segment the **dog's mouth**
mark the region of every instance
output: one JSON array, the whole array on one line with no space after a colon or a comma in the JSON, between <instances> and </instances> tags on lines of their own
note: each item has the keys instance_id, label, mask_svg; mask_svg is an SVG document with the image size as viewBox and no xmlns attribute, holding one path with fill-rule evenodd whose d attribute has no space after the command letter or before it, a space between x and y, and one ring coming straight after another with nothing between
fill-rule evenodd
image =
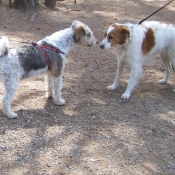
<instances>
[{"instance_id":1,"label":"dog's mouth","mask_svg":"<svg viewBox=\"0 0 175 175\"><path fill-rule=\"evenodd\" d=\"M97 45L98 43L98 41L96 40L92 41L94 42L88 43L87 42L87 46L91 47Z\"/></svg>"}]
</instances>

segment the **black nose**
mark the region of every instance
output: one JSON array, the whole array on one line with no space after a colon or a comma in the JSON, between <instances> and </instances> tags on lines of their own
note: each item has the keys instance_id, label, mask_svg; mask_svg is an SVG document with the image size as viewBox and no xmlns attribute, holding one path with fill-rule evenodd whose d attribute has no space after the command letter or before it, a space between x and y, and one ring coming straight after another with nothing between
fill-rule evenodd
<instances>
[{"instance_id":1,"label":"black nose","mask_svg":"<svg viewBox=\"0 0 175 175\"><path fill-rule=\"evenodd\" d=\"M104 49L104 45L102 43L100 46L101 49Z\"/></svg>"},{"instance_id":2,"label":"black nose","mask_svg":"<svg viewBox=\"0 0 175 175\"><path fill-rule=\"evenodd\" d=\"M98 41L96 41L96 44L98 44Z\"/></svg>"}]
</instances>

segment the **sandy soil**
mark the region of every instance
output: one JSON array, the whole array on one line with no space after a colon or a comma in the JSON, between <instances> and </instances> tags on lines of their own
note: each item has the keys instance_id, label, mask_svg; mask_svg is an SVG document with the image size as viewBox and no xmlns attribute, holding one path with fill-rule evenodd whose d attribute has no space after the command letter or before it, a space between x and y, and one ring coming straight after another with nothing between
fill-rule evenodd
<instances>
[{"instance_id":1,"label":"sandy soil","mask_svg":"<svg viewBox=\"0 0 175 175\"><path fill-rule=\"evenodd\" d=\"M137 87L131 97L128 101L123 101L120 97L125 90L128 81L130 68L126 66L120 85L117 91L108 91L106 87L112 83L116 73L117 63L115 55L111 50L107 51L101 50L98 45L92 48L81 46L76 46L68 56L64 74L63 91L63 97L67 103L62 107L54 105L53 102L45 97L45 89L44 76L21 82L19 89L12 103L12 107L20 116L16 119L10 120L3 116L2 111L2 104L0 103L0 175L175 175L175 95L171 92L175 85L175 81L173 71L167 85L161 85L157 82L164 77L165 71L163 65L158 57L148 65L144 67L144 73ZM73 20L77 19L87 24L93 30L100 43L103 38L103 32L108 21L128 22L132 22L136 23L156 10L167 2L166 0L100 0L77 0L77 5L75 5L73 0L68 1L58 2L56 9L51 9L42 5L39 10L24 11L11 9L7 6L8 1L4 1L0 7L0 35L6 35L11 38L29 41L37 41L54 32L70 26ZM175 24L175 4L174 2L151 18L152 19ZM0 84L0 101L2 100L4 89L2 84ZM21 44L10 42L10 46L17 46ZM70 11L70 9L77 10L82 11Z\"/></svg>"}]
</instances>

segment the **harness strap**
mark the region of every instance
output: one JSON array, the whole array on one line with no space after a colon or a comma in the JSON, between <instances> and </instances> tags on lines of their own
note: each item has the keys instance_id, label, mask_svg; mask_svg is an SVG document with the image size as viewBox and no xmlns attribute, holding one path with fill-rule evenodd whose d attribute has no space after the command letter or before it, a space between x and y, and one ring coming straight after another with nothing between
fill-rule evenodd
<instances>
[{"instance_id":1,"label":"harness strap","mask_svg":"<svg viewBox=\"0 0 175 175\"><path fill-rule=\"evenodd\" d=\"M46 52L43 47L40 47L40 51L43 52L44 56L45 56L48 67L49 70L51 70L51 66L49 58Z\"/></svg>"},{"instance_id":2,"label":"harness strap","mask_svg":"<svg viewBox=\"0 0 175 175\"><path fill-rule=\"evenodd\" d=\"M44 56L45 56L48 67L49 71L51 68L50 61L48 55L45 50L46 49L53 51L56 51L54 52L64 54L64 52L63 52L57 48L51 46L43 45L45 44L42 45L39 47L41 52L43 52ZM35 46L40 46L36 43L34 42L30 43L33 45L31 46L37 47Z\"/></svg>"},{"instance_id":3,"label":"harness strap","mask_svg":"<svg viewBox=\"0 0 175 175\"><path fill-rule=\"evenodd\" d=\"M58 53L64 54L64 52L63 52L57 48L45 45L42 45L43 48L54 51Z\"/></svg>"}]
</instances>

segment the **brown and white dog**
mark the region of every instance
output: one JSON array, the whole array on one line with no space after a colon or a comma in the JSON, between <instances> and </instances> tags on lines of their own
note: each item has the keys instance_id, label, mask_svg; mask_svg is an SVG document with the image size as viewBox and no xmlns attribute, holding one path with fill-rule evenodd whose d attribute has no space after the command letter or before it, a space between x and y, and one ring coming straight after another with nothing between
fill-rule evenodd
<instances>
[{"instance_id":1,"label":"brown and white dog","mask_svg":"<svg viewBox=\"0 0 175 175\"><path fill-rule=\"evenodd\" d=\"M118 62L118 67L115 79L112 85L107 87L110 90L116 90L119 84L120 78L126 62L131 66L131 73L128 85L126 90L121 97L123 99L128 99L130 96L132 91L137 84L138 80L141 75L142 71L142 67L144 63L149 61L154 58L156 54L160 54L162 60L165 66L166 70L166 74L164 79L160 80L160 83L167 83L167 82L172 65L175 67L175 29L172 24L168 25L160 22L154 21L150 21L142 23L142 25L111 23L108 25L108 29L105 33L105 37L101 43L99 48L104 49L115 48L117 56Z\"/></svg>"}]
</instances>

